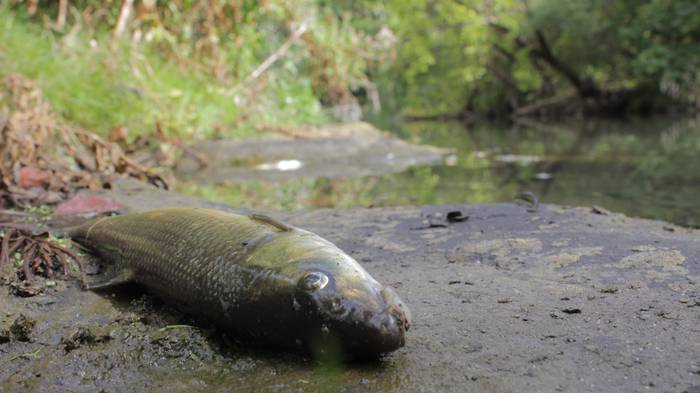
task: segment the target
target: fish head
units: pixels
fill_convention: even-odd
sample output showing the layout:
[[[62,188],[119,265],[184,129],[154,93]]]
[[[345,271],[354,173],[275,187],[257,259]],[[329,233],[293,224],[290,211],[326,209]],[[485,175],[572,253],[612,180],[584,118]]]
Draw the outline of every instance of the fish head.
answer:
[[[405,345],[405,335],[411,324],[411,317],[408,308],[391,287],[382,285],[372,277],[353,259],[342,253],[343,263],[338,263],[338,256],[323,260],[313,260],[302,263],[304,268],[297,280],[295,298],[310,327],[307,340],[313,352],[334,346],[344,354],[356,357],[372,356],[396,350]]]

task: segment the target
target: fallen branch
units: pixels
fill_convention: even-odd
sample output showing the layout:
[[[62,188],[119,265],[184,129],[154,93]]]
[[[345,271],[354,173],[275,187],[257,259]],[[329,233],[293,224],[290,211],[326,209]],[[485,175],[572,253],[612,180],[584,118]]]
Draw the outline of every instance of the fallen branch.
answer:
[[[517,117],[529,116],[545,109],[556,106],[561,105],[575,98],[576,94],[572,91],[568,91],[558,95],[540,100],[528,105],[519,108],[515,110],[514,116]]]

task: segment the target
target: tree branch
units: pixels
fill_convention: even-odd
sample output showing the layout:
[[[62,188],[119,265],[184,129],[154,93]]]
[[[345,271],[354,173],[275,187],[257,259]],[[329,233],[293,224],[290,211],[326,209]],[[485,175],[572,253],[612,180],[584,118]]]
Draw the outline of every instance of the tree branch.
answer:
[[[59,9],[56,23],[56,27],[58,30],[62,30],[65,24],[66,20],[68,1],[69,0],[60,0],[59,3]]]
[[[113,38],[115,39],[119,38],[125,29],[128,20],[130,15],[133,4],[133,0],[123,0],[121,6],[119,15],[115,29],[113,33]]]
[[[286,41],[250,74],[236,87],[244,85],[257,78],[261,75],[280,58],[283,56],[294,42],[305,33],[308,28],[308,24],[304,21],[287,39]]]
[[[554,55],[541,30],[537,29],[534,34],[537,40],[538,48],[531,50],[531,55],[538,57],[548,64],[556,71],[562,75],[574,86],[580,97],[585,98],[598,98],[601,94],[600,90],[590,78],[582,78],[570,67],[562,62]]]

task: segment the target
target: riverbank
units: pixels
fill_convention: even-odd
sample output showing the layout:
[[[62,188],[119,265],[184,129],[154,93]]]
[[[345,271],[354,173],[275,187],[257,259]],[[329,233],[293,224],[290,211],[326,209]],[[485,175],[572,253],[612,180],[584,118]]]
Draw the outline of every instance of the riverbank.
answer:
[[[542,205],[537,211],[513,204],[485,204],[365,209],[325,209],[296,213],[268,212],[274,217],[315,232],[331,240],[362,263],[377,279],[395,287],[414,312],[414,325],[408,333],[406,347],[373,364],[319,364],[293,355],[256,350],[234,343],[214,331],[188,326],[194,323],[136,288],[98,294],[80,290],[77,281],[59,281],[43,295],[20,299],[0,290],[0,300],[6,307],[0,319],[0,332],[11,327],[21,314],[36,321],[25,342],[10,334],[10,341],[0,344],[2,390],[50,391],[58,387],[76,391],[163,390],[174,391],[244,391],[500,391],[693,391],[700,383],[700,348],[693,338],[698,335],[700,237],[697,232],[661,222],[635,219],[598,209]],[[125,205],[129,212],[169,206],[203,206],[231,209],[227,206],[159,190],[135,182],[116,182],[113,190],[103,194]],[[460,222],[449,222],[445,216],[454,210],[469,218]]]

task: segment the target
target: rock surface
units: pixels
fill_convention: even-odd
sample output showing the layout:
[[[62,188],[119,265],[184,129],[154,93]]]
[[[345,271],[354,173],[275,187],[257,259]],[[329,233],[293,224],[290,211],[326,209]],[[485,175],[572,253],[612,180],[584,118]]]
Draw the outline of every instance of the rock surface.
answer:
[[[201,141],[190,148],[201,158],[206,160],[207,166],[203,169],[198,159],[192,155],[186,155],[178,162],[178,177],[183,179],[205,184],[235,182],[249,180],[281,181],[301,177],[346,178],[400,172],[414,165],[431,165],[442,163],[444,157],[450,150],[424,145],[412,144],[387,134],[366,123],[353,123],[346,125],[324,127],[322,131],[306,135],[300,135],[298,139],[283,138],[246,140],[242,141],[228,140]]]
[[[592,392],[697,392],[700,388],[700,240],[698,232],[653,221],[634,219],[600,210],[542,205],[535,213],[515,204],[489,204],[372,209],[322,210],[274,216],[324,236],[355,257],[380,281],[394,286],[413,311],[414,324],[407,337],[406,347],[376,362],[342,365],[329,362],[319,364],[296,355],[251,349],[205,328],[193,327],[191,321],[134,287],[101,294],[81,291],[76,281],[59,281],[42,296],[21,299],[10,295],[6,287],[0,292],[0,330],[8,328],[22,314],[37,321],[31,341],[11,340],[0,345],[0,391],[72,392],[113,391],[225,392],[260,391],[299,392],[337,391],[356,392],[513,392],[536,391]],[[168,206],[224,206],[145,188],[124,185],[109,195],[135,211]],[[89,331],[109,339],[82,342],[67,351],[65,343],[78,331]],[[458,211],[469,219],[451,222],[445,218],[450,211]]]

